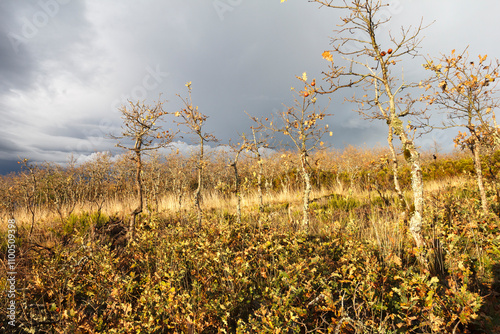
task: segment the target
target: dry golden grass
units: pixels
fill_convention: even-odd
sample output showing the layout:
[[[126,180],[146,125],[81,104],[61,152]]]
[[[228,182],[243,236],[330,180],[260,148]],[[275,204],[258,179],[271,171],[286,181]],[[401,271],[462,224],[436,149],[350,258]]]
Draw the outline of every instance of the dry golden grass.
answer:
[[[471,184],[471,178],[465,175],[457,175],[457,176],[443,180],[429,180],[424,183],[424,191],[431,193],[438,191],[442,191],[445,188],[450,186],[457,187],[464,187]]]
[[[383,257],[390,257],[401,252],[406,235],[402,215],[394,205],[381,210],[369,205],[373,200],[379,197],[378,193],[374,190],[341,188],[336,184],[332,187],[325,187],[313,190],[310,197],[311,201],[320,204],[328,203],[328,196],[335,194],[347,199],[351,198],[365,204],[362,218],[351,212],[345,212],[341,215],[328,219],[316,217],[313,212],[312,219],[312,225],[317,233],[326,234],[341,230],[355,234],[363,240],[372,240],[381,249]],[[264,192],[263,201],[265,206],[277,212],[267,216],[266,221],[274,225],[278,224],[285,229],[300,225],[303,199],[301,190],[291,190],[286,189],[276,192]],[[61,218],[55,211],[44,208],[36,211],[33,240],[46,245],[58,241],[46,231],[52,229],[57,230],[61,225]],[[218,191],[208,191],[204,192],[202,207],[205,212],[210,212],[236,214],[237,199],[235,195],[225,196]],[[172,194],[159,199],[157,210],[160,215],[165,216],[178,217],[179,209],[183,217],[193,210],[194,202],[191,194],[185,194],[182,199],[182,205],[180,209],[178,196]],[[113,216],[125,221],[136,204],[134,198],[128,198],[124,200],[110,200],[105,202],[102,208],[102,213],[108,216]],[[448,186],[464,187],[472,181],[465,176],[460,175],[446,180],[426,182],[425,191],[428,195],[443,190]],[[259,197],[257,191],[252,190],[241,195],[242,214],[250,219],[258,218]],[[25,209],[20,208],[15,213],[15,219],[22,230],[29,231],[31,224],[31,213]],[[89,204],[80,204],[75,207],[73,213],[78,215],[84,212],[91,213],[96,211],[96,207]],[[4,231],[7,227],[7,219],[1,219],[0,230]],[[395,193],[387,191],[382,194],[388,198],[395,198]],[[146,202],[144,214],[154,214],[150,211]],[[407,200],[411,201],[411,192],[405,192]],[[65,214],[70,213],[66,208]]]
[[[310,197],[311,201],[323,198],[333,194],[355,198],[361,201],[378,196],[378,192],[373,191],[352,189],[335,185],[331,187],[323,187],[312,191]],[[293,210],[301,209],[303,198],[302,190],[291,190],[285,189],[281,191],[264,192],[263,197],[264,206],[289,203]],[[236,196],[225,196],[216,191],[205,191],[203,198],[203,210],[214,210],[235,213],[237,202]],[[102,212],[109,216],[125,217],[135,206],[135,201],[132,197],[124,200],[107,200],[102,207]],[[59,215],[53,210],[42,207],[35,210],[36,227],[40,228],[60,221]],[[465,186],[469,181],[462,176],[444,181],[427,181],[425,191],[432,192],[440,190],[447,186]],[[179,212],[179,198],[172,194],[159,199],[158,212],[169,214]],[[251,191],[241,195],[241,204],[243,212],[254,210],[259,204],[259,197],[257,191]],[[19,225],[29,226],[31,221],[31,213],[25,208],[20,208],[15,211],[14,216]],[[79,204],[74,208],[73,213],[91,212],[96,211],[96,206],[88,203]],[[190,211],[193,207],[194,203],[191,194],[185,194],[182,199],[181,209]],[[5,228],[8,216],[0,222],[0,228]],[[64,208],[64,214],[68,214],[70,209]],[[385,192],[384,195],[389,196],[394,195],[390,192]],[[144,212],[149,212],[146,205]],[[383,217],[373,217],[377,220]]]

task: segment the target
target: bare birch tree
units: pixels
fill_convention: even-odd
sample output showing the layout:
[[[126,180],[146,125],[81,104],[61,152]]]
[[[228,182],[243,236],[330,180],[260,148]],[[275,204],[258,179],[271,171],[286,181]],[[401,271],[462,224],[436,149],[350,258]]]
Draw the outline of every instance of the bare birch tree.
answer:
[[[122,128],[122,136],[110,136],[120,141],[115,145],[132,153],[131,158],[135,165],[135,182],[136,194],[138,201],[137,207],[131,213],[128,234],[128,242],[133,241],[136,218],[143,210],[144,197],[143,190],[143,179],[142,175],[143,169],[143,154],[153,150],[169,146],[175,137],[175,133],[170,132],[170,130],[162,130],[161,126],[156,124],[167,112],[163,111],[163,106],[164,102],[158,101],[153,106],[145,105],[144,102],[134,102],[129,101],[129,106],[123,105],[119,110],[122,114],[123,123]],[[131,145],[121,141],[122,140],[131,141]]]
[[[237,200],[237,209],[236,207],[237,215],[237,223],[241,225],[241,203],[240,176],[238,172],[238,164],[240,156],[243,150],[248,150],[249,146],[244,134],[242,136],[243,141],[234,145],[230,145],[235,154],[234,158],[230,161],[228,166],[233,168],[234,175],[235,179],[235,192]]]
[[[323,52],[323,58],[330,62],[329,70],[324,72],[326,82],[331,86],[321,89],[322,93],[332,93],[340,89],[357,87],[365,90],[365,95],[352,97],[349,101],[359,104],[358,112],[368,119],[379,119],[386,122],[389,130],[388,141],[392,154],[394,179],[397,180],[397,163],[392,142],[394,134],[401,142],[405,158],[411,166],[411,174],[413,198],[413,204],[409,227],[410,232],[418,248],[424,248],[424,240],[421,233],[423,217],[423,186],[420,154],[414,140],[415,126],[404,122],[405,117],[413,116],[418,119],[423,117],[423,113],[413,106],[418,99],[412,97],[409,92],[419,84],[407,82],[402,74],[400,80],[392,73],[396,71],[396,64],[405,59],[417,56],[417,49],[421,40],[419,36],[423,28],[422,23],[416,27],[402,28],[400,36],[396,37],[389,32],[384,31],[384,27],[391,19],[381,14],[387,5],[379,0],[326,1],[322,0],[311,0],[325,7],[344,12],[338,29],[333,31],[332,50]],[[340,55],[343,65],[337,66],[334,62],[333,55]],[[386,41],[387,45],[381,46],[381,40]]]
[[[21,174],[22,176],[20,183],[20,187],[22,191],[24,198],[24,203],[28,212],[30,213],[31,221],[31,225],[29,234],[28,239],[31,239],[34,227],[35,222],[36,204],[38,200],[39,196],[40,169],[37,164],[29,163],[29,159],[25,158],[21,161],[18,161],[18,164],[22,164],[22,168],[23,170]]]
[[[321,141],[324,134],[328,132],[328,125],[321,126],[320,123],[326,116],[332,116],[326,113],[326,108],[321,109],[316,105],[317,97],[316,80],[308,81],[307,75],[304,71],[302,77],[297,77],[304,85],[304,89],[298,92],[293,88],[295,95],[293,107],[286,107],[286,111],[278,113],[278,118],[281,124],[276,124],[273,119],[267,124],[262,124],[268,129],[274,132],[280,132],[289,138],[299,153],[300,161],[301,175],[304,183],[303,202],[302,210],[303,214],[302,224],[305,229],[308,229],[310,221],[309,214],[310,194],[312,190],[311,179],[311,167],[309,163],[309,157],[311,152],[320,148],[324,143]]]
[[[263,186],[264,166],[264,162],[263,157],[261,153],[262,149],[270,148],[269,142],[270,138],[266,132],[261,120],[255,117],[251,116],[245,111],[245,113],[258,125],[250,127],[252,135],[249,139],[245,137],[245,141],[247,142],[249,149],[252,153],[257,161],[258,165],[257,178],[257,182],[259,202],[259,211],[264,212],[263,189],[262,191]]]
[[[431,59],[423,66],[434,73],[433,77],[430,81],[428,88],[432,85],[434,94],[428,97],[431,103],[437,104],[445,114],[446,118],[443,122],[443,127],[448,128],[452,127],[461,128],[466,132],[460,132],[454,140],[457,146],[469,149],[473,157],[477,183],[480,195],[483,214],[488,215],[490,211],[485,190],[481,165],[481,157],[484,147],[497,147],[499,143],[499,134],[494,111],[499,105],[498,92],[496,80],[500,74],[500,62],[496,61],[487,61],[487,55],[479,56],[478,61],[471,60],[466,50],[460,54],[456,54],[454,49],[448,57],[444,55],[435,62]]]
[[[217,140],[215,136],[211,134],[203,132],[203,126],[208,118],[209,117],[198,110],[198,106],[193,105],[191,93],[192,93],[191,81],[186,84],[188,90],[188,98],[183,98],[179,95],[184,105],[182,110],[175,112],[175,116],[181,119],[177,124],[186,126],[192,134],[196,137],[199,144],[199,151],[197,161],[197,187],[194,194],[195,207],[197,211],[198,226],[201,228],[202,218],[202,211],[201,207],[203,183],[203,174],[206,163],[205,157],[204,146],[206,142],[216,142]]]

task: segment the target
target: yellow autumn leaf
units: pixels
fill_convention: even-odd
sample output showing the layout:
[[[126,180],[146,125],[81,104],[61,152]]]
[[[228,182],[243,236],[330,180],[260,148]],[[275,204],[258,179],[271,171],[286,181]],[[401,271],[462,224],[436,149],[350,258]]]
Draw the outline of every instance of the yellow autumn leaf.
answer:
[[[329,135],[332,136],[333,136],[333,132],[330,132]]]
[[[302,75],[302,79],[305,81],[307,81],[307,74],[305,71]]]
[[[326,60],[332,62],[333,62],[333,57],[329,51],[325,51],[322,53],[322,57]]]
[[[191,87],[192,82],[190,81],[186,83],[185,86],[189,88]]]
[[[281,0],[281,4],[282,3],[286,1],[288,0]]]
[[[467,268],[464,267],[463,261],[459,261],[458,266],[459,269],[463,271]]]
[[[439,278],[435,276],[433,276],[430,281],[429,283],[431,284],[435,283],[439,283]]]
[[[320,144],[320,146],[323,146],[324,144],[325,143],[321,141]]]

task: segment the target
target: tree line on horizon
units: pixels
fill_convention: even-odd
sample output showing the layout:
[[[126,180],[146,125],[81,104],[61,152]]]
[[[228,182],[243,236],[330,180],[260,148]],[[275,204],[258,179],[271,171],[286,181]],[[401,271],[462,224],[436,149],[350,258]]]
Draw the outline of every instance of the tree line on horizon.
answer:
[[[311,158],[314,152],[324,149],[324,136],[333,134],[324,122],[326,118],[334,116],[318,103],[319,96],[335,97],[335,92],[356,89],[365,95],[353,95],[348,101],[358,106],[356,111],[368,120],[380,120],[387,124],[388,163],[392,174],[392,182],[403,218],[408,224],[416,246],[420,249],[425,248],[422,232],[424,201],[424,188],[421,153],[415,141],[420,133],[455,127],[459,131],[454,140],[456,146],[471,153],[474,163],[474,172],[484,215],[491,214],[484,183],[482,160],[487,159],[489,166],[494,166],[494,155],[500,141],[500,135],[495,116],[498,100],[497,82],[500,66],[498,60],[489,60],[486,55],[470,58],[466,50],[434,58],[421,58],[418,50],[425,27],[421,24],[415,27],[402,28],[399,36],[384,33],[381,27],[391,19],[380,15],[386,5],[379,1],[365,1],[357,0],[335,4],[330,1],[313,0],[316,4],[341,12],[341,25],[333,33],[330,50],[323,51],[322,57],[327,64],[322,80],[310,79],[305,72],[297,77],[299,88],[293,88],[293,103],[277,114],[259,118],[249,115],[253,123],[247,134],[243,134],[229,145],[233,154],[228,164],[232,168],[239,213],[241,202],[240,154],[247,151],[257,163],[257,188],[261,194],[263,187],[263,163],[262,150],[273,146],[270,139],[278,133],[286,137],[297,157],[295,164],[303,184],[303,228],[308,229],[314,162]],[[217,142],[215,135],[205,132],[204,127],[208,118],[192,101],[192,82],[187,82],[187,96],[178,95],[184,107],[174,112],[165,111],[161,99],[151,106],[142,101],[131,101],[120,108],[123,122],[121,135],[112,135],[118,146],[125,150],[134,165],[134,172],[128,175],[134,182],[137,204],[130,214],[129,239],[132,239],[137,216],[143,212],[145,196],[145,171],[144,156],[159,149],[171,146],[181,130],[196,138],[198,148],[191,158],[191,168],[197,174],[193,196],[199,226],[203,220],[202,199],[208,161],[205,146],[211,142]],[[26,207],[34,208],[37,181],[35,171],[38,167],[25,160],[21,161],[25,170],[21,173],[29,186],[24,185]],[[401,62],[410,60],[426,69],[430,75],[416,82],[406,80],[397,65]],[[400,164],[406,164],[410,169],[412,199],[408,202],[401,185]],[[160,123],[166,115],[173,115],[177,130],[164,130]],[[88,177],[99,184],[109,171],[110,170],[90,171]],[[431,125],[431,112],[445,113],[443,124]],[[109,168],[109,157],[100,156],[95,160]],[[55,208],[61,207],[63,200],[54,194]],[[396,138],[402,144],[400,153],[393,144]],[[66,187],[76,181],[70,178],[63,183]],[[101,189],[97,188],[95,197],[102,198]],[[58,170],[53,165],[47,164],[47,170]],[[69,170],[76,167],[70,163]],[[490,168],[490,177],[495,177]],[[496,179],[493,184],[497,190]]]

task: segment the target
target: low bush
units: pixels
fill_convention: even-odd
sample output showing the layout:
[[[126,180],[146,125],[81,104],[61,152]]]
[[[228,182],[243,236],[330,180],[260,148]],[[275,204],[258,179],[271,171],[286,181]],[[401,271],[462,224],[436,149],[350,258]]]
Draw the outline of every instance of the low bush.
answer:
[[[422,270],[409,243],[398,252],[387,255],[373,240],[361,240],[353,234],[332,229],[330,233],[312,234],[272,225],[262,227],[249,223],[236,225],[225,217],[213,215],[201,230],[196,230],[193,222],[184,224],[171,220],[157,218],[151,222],[143,215],[138,228],[137,237],[131,245],[112,249],[106,238],[98,238],[92,243],[88,234],[74,233],[69,243],[29,253],[30,271],[23,276],[23,292],[20,316],[20,332],[141,333],[308,333],[441,333],[464,332],[486,319],[485,298],[486,286],[498,285],[498,277],[491,274],[500,256],[497,223],[491,222],[481,224],[481,235],[464,221],[450,228],[438,220],[435,227],[445,246],[445,273],[441,275]],[[85,214],[71,219],[75,225],[91,216]],[[475,253],[473,247],[483,247],[481,253]],[[338,198],[328,204],[344,201]]]

